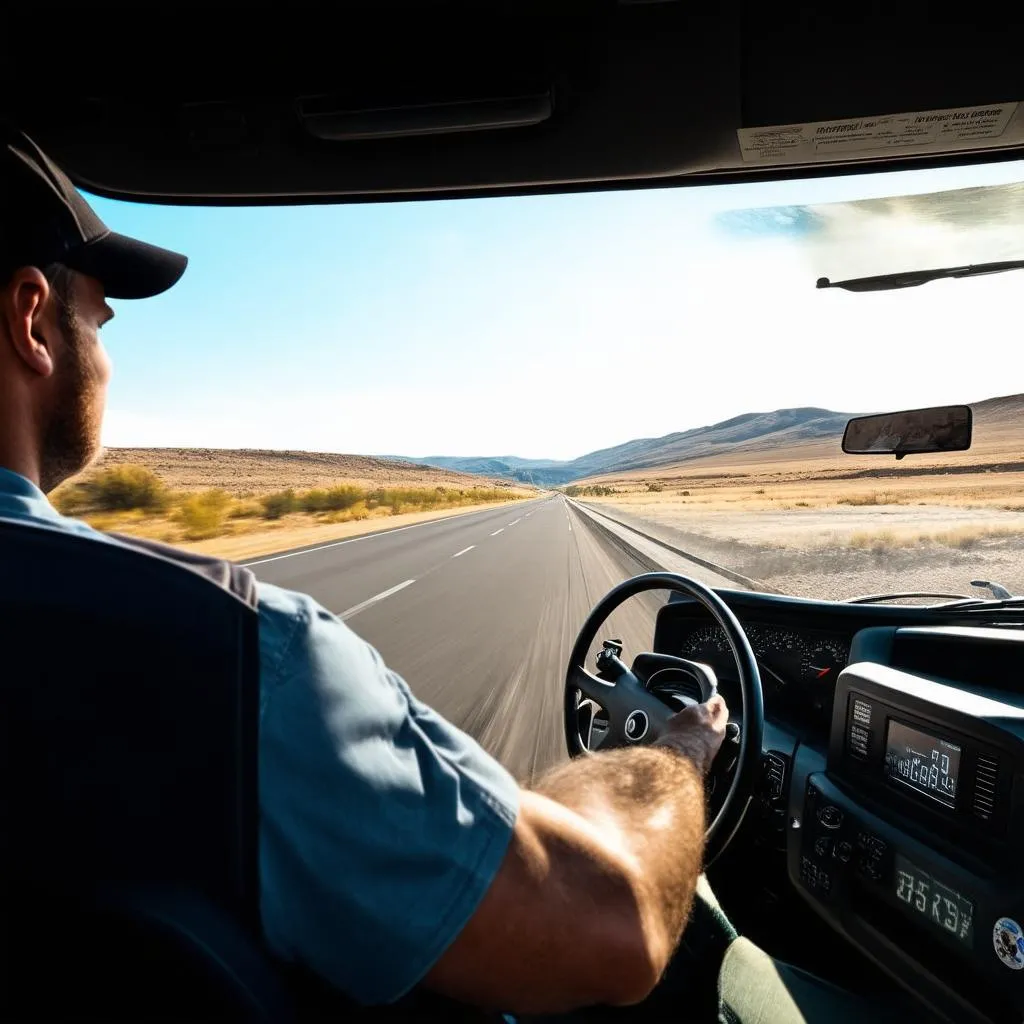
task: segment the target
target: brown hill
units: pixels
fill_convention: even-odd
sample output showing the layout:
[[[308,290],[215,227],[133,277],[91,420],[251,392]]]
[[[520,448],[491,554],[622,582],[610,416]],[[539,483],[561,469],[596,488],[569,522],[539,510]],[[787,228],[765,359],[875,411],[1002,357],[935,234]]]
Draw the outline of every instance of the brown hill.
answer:
[[[1001,472],[1024,470],[1024,394],[989,399],[972,405],[974,424],[972,447],[966,452],[916,456],[898,464],[889,456],[849,456],[841,452],[842,425],[838,425],[827,436],[813,439],[798,438],[787,444],[784,433],[724,444],[717,453],[651,463],[643,467],[595,474],[579,483],[585,485],[594,483],[609,484],[644,480],[704,477],[717,470],[728,469],[732,473],[746,476],[768,472],[770,466],[776,477],[798,472],[801,477],[810,473],[825,478],[908,476],[962,471],[972,466],[976,472],[992,471]]]
[[[370,487],[428,487],[465,488],[499,486],[512,487],[512,483],[404,461],[344,454],[276,450],[173,448],[107,448],[95,468],[126,464],[143,465],[156,473],[172,488],[191,491],[212,488],[221,488],[236,496],[260,494],[288,488],[306,489],[344,482]]]

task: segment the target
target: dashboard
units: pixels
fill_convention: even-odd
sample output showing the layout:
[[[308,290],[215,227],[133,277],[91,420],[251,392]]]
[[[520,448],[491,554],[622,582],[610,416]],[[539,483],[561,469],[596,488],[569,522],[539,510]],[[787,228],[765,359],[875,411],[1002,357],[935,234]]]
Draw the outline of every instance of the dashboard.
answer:
[[[847,633],[744,621],[744,628],[758,661],[767,705],[775,712],[827,726],[836,678],[849,660],[850,638]],[[680,628],[675,653],[684,658],[709,664],[715,671],[728,703],[736,676],[735,663],[724,631],[714,623],[696,621]]]
[[[760,666],[765,697],[765,748],[756,820],[759,867],[765,872],[764,845],[783,858],[785,879],[796,897],[927,1006],[930,1019],[973,1023],[1024,1020],[1024,693],[1024,623],[987,629],[968,617],[953,623],[949,614],[913,606],[856,606],[734,591],[719,591],[744,626]],[[740,707],[735,666],[724,634],[701,607],[684,598],[671,600],[659,613],[654,651],[712,665],[730,708]],[[648,681],[654,689],[664,669]]]

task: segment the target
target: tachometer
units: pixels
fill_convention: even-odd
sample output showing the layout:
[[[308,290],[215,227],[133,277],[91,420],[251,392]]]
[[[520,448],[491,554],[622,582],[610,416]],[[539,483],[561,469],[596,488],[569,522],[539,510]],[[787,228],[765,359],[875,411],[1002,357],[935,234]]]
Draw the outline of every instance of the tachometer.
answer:
[[[808,644],[808,651],[801,664],[801,676],[805,681],[831,683],[846,664],[847,652],[844,644],[837,640],[828,639]]]

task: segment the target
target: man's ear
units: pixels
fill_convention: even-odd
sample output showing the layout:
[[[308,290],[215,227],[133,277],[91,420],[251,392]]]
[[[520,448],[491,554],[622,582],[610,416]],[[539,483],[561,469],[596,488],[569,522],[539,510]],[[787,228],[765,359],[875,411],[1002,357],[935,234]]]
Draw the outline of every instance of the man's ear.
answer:
[[[48,378],[54,369],[54,331],[58,329],[50,308],[51,288],[44,274],[36,267],[24,267],[14,272],[1,294],[0,311],[9,341],[14,352],[31,372]]]

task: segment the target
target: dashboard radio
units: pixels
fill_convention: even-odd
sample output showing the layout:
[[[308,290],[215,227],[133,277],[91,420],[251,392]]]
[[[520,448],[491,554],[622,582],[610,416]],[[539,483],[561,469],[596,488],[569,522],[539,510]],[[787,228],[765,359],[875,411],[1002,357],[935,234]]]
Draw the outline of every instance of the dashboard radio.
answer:
[[[853,786],[868,799],[905,815],[908,821],[939,828],[968,847],[988,848],[1008,828],[1013,773],[1022,753],[1021,742],[1006,722],[1024,724],[1022,713],[1004,702],[882,666],[871,666],[867,676],[856,665],[841,676],[837,684],[829,757],[829,774]]]
[[[869,661],[850,665],[838,678],[827,758],[803,774],[798,756],[794,771],[788,861],[790,876],[822,915],[885,965],[899,965],[898,977],[931,997],[949,1020],[1021,1021],[1024,1011],[1024,882],[1019,869],[1024,817],[1024,696],[950,685]]]

